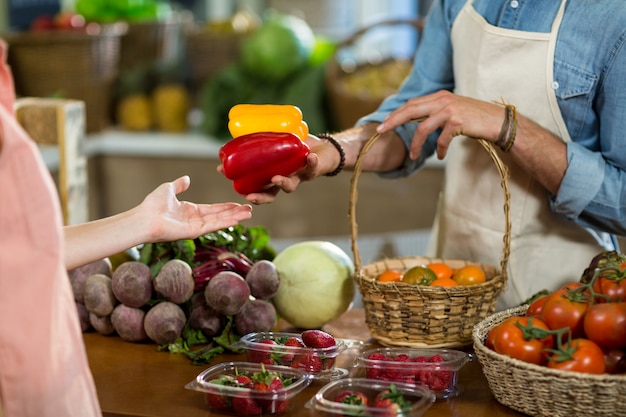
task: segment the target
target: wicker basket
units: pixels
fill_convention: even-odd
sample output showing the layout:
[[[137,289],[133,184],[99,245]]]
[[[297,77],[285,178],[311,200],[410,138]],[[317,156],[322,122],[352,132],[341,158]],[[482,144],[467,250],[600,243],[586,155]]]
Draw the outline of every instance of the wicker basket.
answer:
[[[129,23],[126,34],[122,38],[121,43],[120,60],[119,65],[122,70],[129,69],[139,66],[149,66],[161,63],[172,62],[176,60],[181,42],[180,30],[180,24],[175,18],[170,20],[146,22],[137,22]]]
[[[334,125],[337,130],[342,130],[352,127],[359,118],[372,112],[378,107],[385,97],[368,94],[356,94],[347,88],[344,79],[349,74],[342,69],[338,59],[338,53],[343,49],[353,46],[366,33],[373,29],[385,26],[395,26],[402,25],[413,27],[420,35],[423,28],[423,20],[390,20],[380,22],[364,27],[345,40],[338,44],[334,55],[327,63],[325,75],[326,90],[328,95],[328,103]],[[364,71],[376,64],[360,64],[353,72]],[[380,65],[384,65],[397,58],[389,58],[381,61]],[[403,80],[399,78],[398,84]]]
[[[6,38],[9,45],[8,61],[12,69],[17,94],[21,96],[43,97],[60,96],[64,98],[84,101],[86,110],[86,128],[88,132],[98,132],[111,124],[109,112],[111,99],[111,89],[118,73],[121,38],[127,29],[126,24],[102,26],[98,33],[69,32],[17,33]]]
[[[486,318],[476,325],[473,332],[473,346],[494,397],[502,404],[517,411],[534,416],[563,417],[626,416],[626,375],[594,375],[558,370],[527,363],[498,353],[486,347],[483,343],[490,329],[510,317],[524,315],[528,306],[523,306],[496,313]]]
[[[352,250],[354,255],[355,267],[354,279],[361,293],[366,316],[366,321],[372,337],[384,346],[425,347],[459,347],[471,344],[473,326],[495,311],[497,297],[502,291],[507,279],[506,270],[510,248],[510,215],[509,211],[510,197],[508,187],[508,171],[491,145],[482,139],[477,139],[492,158],[501,177],[501,183],[504,193],[505,228],[501,264],[499,270],[494,266],[463,260],[410,257],[384,259],[362,266],[357,243],[357,225],[355,217],[357,194],[357,182],[361,169],[362,159],[379,135],[374,135],[366,144],[360,154],[355,165],[350,192],[349,213],[351,229]],[[443,287],[434,287],[377,281],[377,276],[386,269],[393,268],[403,270],[414,266],[427,264],[433,262],[444,262],[454,267],[470,264],[479,265],[486,271],[487,282],[469,286]]]
[[[186,49],[192,84],[198,89],[202,88],[207,80],[215,75],[221,70],[227,66],[236,62],[239,58],[240,44],[245,35],[233,33],[218,33],[205,28],[195,28],[188,31],[185,36]]]

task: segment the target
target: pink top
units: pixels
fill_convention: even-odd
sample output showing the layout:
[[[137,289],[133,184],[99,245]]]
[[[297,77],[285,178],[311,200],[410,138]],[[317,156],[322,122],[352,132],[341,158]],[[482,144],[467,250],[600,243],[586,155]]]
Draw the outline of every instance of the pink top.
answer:
[[[64,262],[62,215],[55,186],[35,144],[16,121],[13,110],[14,98],[12,77],[6,63],[7,47],[0,39],[0,315],[0,413],[8,417],[83,417],[102,416],[92,376],[89,368],[76,308]]]

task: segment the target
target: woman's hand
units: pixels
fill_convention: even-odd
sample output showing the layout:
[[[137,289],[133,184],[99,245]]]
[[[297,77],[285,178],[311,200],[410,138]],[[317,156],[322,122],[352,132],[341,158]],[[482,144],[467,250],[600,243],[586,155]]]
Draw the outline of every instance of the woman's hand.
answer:
[[[149,194],[138,207],[141,216],[146,219],[151,241],[172,241],[180,239],[194,238],[201,235],[224,228],[232,226],[251,217],[251,206],[232,203],[199,204],[178,200],[177,195],[187,190],[191,184],[189,176],[183,176],[174,181],[162,184]]]
[[[146,243],[175,241],[181,239],[192,239],[207,233],[232,226],[251,217],[251,206],[234,203],[199,204],[178,200],[177,195],[188,189],[191,181],[187,175],[170,182],[163,183],[145,197],[139,205],[122,213],[89,222],[64,227],[66,254],[66,266],[68,270],[110,256],[138,245]]]
[[[389,114],[377,130],[380,134],[389,131],[400,125],[416,119],[423,119],[418,126],[411,145],[410,155],[413,160],[418,157],[422,147],[429,135],[441,127],[441,132],[437,141],[437,155],[440,160],[444,158],[451,142],[455,136],[462,135],[475,138],[481,138],[493,142],[497,141],[505,115],[503,106],[454,94],[448,91],[439,91],[439,92],[421,97],[410,99],[403,105]]]

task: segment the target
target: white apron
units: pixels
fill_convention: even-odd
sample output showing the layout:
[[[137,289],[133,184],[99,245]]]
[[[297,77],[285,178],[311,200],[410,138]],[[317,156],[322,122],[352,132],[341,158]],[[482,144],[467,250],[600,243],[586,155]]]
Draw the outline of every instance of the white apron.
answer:
[[[535,121],[567,142],[570,138],[559,109],[553,87],[553,61],[556,38],[567,0],[562,1],[550,33],[525,32],[492,26],[472,7],[472,0],[468,0],[451,28],[454,58],[455,93],[487,101],[505,101],[516,106],[519,113]],[[508,268],[508,283],[498,302],[498,309],[515,306],[543,289],[552,290],[569,281],[578,281],[584,269],[595,255],[604,249],[587,231],[550,210],[548,192],[513,162],[507,154],[499,153],[510,171],[512,239]],[[499,266],[502,252],[504,227],[503,193],[496,167],[484,149],[474,140],[462,136],[453,140],[447,156],[446,179],[433,232],[429,255],[452,259],[465,259]]]

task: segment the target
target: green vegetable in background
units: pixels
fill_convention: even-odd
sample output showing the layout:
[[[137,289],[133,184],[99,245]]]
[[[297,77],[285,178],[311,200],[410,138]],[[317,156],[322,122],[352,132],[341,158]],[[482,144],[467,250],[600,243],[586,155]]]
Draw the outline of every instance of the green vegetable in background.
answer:
[[[173,11],[169,2],[164,0],[77,0],[74,7],[76,11],[82,15],[89,21],[102,22],[110,22],[120,20],[125,20],[133,22],[152,21],[158,21],[163,20],[171,16]]]
[[[324,86],[324,65],[306,66],[294,74],[287,80],[280,83],[265,82],[251,77],[244,72],[240,65],[235,64],[219,73],[205,84],[200,97],[200,105],[204,116],[202,130],[205,134],[224,141],[229,140],[231,136],[228,127],[228,112],[235,105],[244,103],[251,104],[287,104],[299,107],[303,114],[303,119],[307,124],[312,134],[327,131],[329,126],[325,103],[326,97]]]
[[[315,36],[309,25],[303,20],[295,16],[274,13],[265,21],[261,27],[243,40],[240,53],[243,67],[250,75],[269,81],[283,81],[298,70],[308,63],[315,46]]]
[[[223,141],[231,139],[228,129],[228,111],[237,104],[285,104],[297,106],[302,110],[303,118],[312,133],[328,131],[330,126],[326,103],[326,91],[324,83],[325,64],[333,54],[337,45],[327,38],[313,35],[312,39],[305,35],[306,42],[294,42],[295,27],[301,27],[302,20],[297,24],[292,24],[289,36],[278,35],[283,29],[277,30],[272,21],[293,22],[292,16],[275,15],[265,22],[271,27],[268,31],[273,39],[268,41],[269,36],[264,34],[261,40],[272,43],[271,47],[259,46],[252,50],[252,45],[262,43],[256,37],[264,28],[250,34],[246,41],[249,46],[242,48],[239,60],[210,78],[202,88],[199,99],[204,118],[201,129],[205,134]],[[289,45],[294,46],[300,45],[299,52],[294,53]],[[275,57],[265,62],[270,53]],[[310,28],[302,30],[309,33]]]

